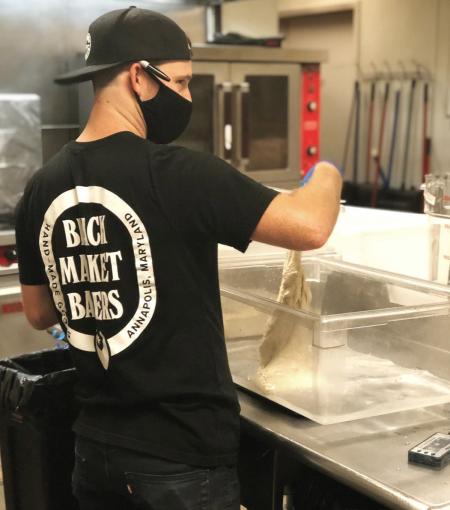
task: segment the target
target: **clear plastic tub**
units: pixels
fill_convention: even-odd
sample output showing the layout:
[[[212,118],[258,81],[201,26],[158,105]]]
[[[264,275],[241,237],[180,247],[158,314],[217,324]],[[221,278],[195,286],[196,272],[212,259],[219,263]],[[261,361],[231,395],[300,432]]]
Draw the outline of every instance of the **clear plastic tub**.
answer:
[[[426,176],[425,182],[422,186],[424,193],[424,211],[428,217],[431,235],[430,242],[431,280],[436,281],[445,285],[450,285],[450,172],[442,176],[431,174]]]
[[[427,214],[429,223],[430,233],[430,279],[444,285],[450,285],[450,216],[444,216],[429,214]]]
[[[328,424],[450,402],[450,288],[439,285],[321,257],[304,257],[303,264],[306,280],[311,288],[312,300],[308,311],[298,311],[276,301],[281,279],[283,261],[261,261],[247,265],[222,267],[220,271],[221,291],[227,349],[233,379],[240,386],[265,397],[319,423]],[[269,320],[277,322],[279,340],[285,347],[262,370],[259,351]]]

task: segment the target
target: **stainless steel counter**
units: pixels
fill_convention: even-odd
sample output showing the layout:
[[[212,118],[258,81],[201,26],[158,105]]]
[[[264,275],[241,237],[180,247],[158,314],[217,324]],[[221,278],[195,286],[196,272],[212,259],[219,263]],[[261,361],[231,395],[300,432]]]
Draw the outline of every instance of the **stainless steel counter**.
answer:
[[[274,404],[240,391],[241,415],[245,425],[255,433],[260,434],[275,448],[288,451],[298,459],[391,508],[413,510],[450,509],[450,465],[440,471],[434,471],[429,468],[407,464],[407,450],[437,431],[446,433],[450,431],[450,405],[432,407],[332,425],[320,425],[291,413]]]

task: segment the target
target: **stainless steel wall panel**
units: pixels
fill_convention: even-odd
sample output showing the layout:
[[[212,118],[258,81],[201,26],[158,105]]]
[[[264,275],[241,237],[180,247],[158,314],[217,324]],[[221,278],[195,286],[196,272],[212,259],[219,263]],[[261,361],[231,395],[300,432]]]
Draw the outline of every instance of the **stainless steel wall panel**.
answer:
[[[0,92],[8,92],[35,93],[41,96],[42,124],[78,124],[78,93],[77,86],[62,86],[52,83],[55,76],[80,65],[80,55],[84,53],[84,45],[88,26],[96,17],[110,10],[130,7],[130,0],[76,0],[69,2],[58,0],[29,0],[22,2],[15,0],[0,0]],[[186,0],[155,0],[139,2],[139,7],[147,8],[164,12],[170,10],[183,8],[202,3]],[[47,146],[44,151],[44,157],[53,154],[54,150],[49,150],[55,140],[55,133],[47,134],[42,138],[47,138]],[[72,134],[63,127],[62,139]]]

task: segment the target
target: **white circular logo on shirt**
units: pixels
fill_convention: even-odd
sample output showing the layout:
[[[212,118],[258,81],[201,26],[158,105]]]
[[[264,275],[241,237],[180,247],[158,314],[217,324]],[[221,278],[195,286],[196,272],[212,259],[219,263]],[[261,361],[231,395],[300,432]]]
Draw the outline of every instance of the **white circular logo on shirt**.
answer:
[[[86,37],[85,54],[85,60],[86,62],[89,57],[90,53],[92,44],[91,36],[90,33],[87,33]]]
[[[108,369],[110,358],[129,347],[151,322],[156,306],[156,289],[153,271],[149,237],[142,221],[132,208],[116,194],[100,186],[78,186],[59,195],[51,204],[45,213],[39,239],[41,254],[55,305],[67,330],[67,340],[78,349],[97,353],[104,368]]]

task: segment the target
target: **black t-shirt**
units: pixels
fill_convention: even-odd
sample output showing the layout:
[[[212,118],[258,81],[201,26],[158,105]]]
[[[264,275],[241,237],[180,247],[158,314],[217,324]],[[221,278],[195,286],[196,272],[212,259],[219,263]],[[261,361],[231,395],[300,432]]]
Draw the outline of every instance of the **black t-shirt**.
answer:
[[[239,408],[226,357],[217,268],[217,243],[224,243],[244,252],[259,220],[276,193],[242,174],[216,157],[177,146],[156,145],[127,132],[121,132],[100,140],[84,143],[70,142],[37,173],[28,185],[17,211],[16,231],[21,283],[29,285],[48,284],[82,382],[77,390],[83,408],[73,428],[77,433],[106,443],[135,449],[176,461],[209,467],[236,461],[239,435]]]

